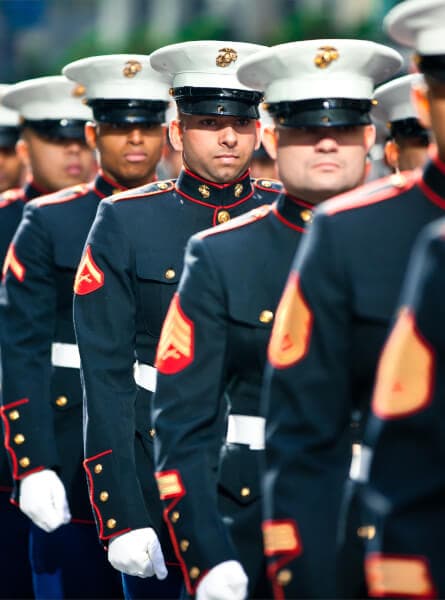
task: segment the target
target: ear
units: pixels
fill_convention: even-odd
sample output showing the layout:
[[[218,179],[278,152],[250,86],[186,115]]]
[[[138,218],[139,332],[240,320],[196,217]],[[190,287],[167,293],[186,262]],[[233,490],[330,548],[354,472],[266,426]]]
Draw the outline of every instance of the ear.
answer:
[[[277,151],[279,132],[273,127],[265,127],[263,131],[262,138],[262,142],[264,147],[266,151],[269,155],[272,160],[277,160]]]
[[[92,122],[88,121],[85,125],[84,131],[85,135],[85,138],[88,146],[91,150],[95,150],[97,146],[97,133],[96,124]]]
[[[385,161],[388,166],[394,170],[398,169],[399,161],[399,148],[395,141],[389,140],[391,141],[386,142],[384,149],[384,153]]]
[[[261,135],[261,124],[260,120],[256,120],[255,123],[256,127],[255,131],[256,133],[255,150],[258,150],[260,147],[262,142]]]
[[[182,122],[174,118],[169,125],[169,134],[170,142],[175,151],[183,151],[183,144],[182,140],[183,136],[183,127]]]
[[[374,146],[376,139],[376,128],[374,125],[370,124],[371,125],[366,125],[364,131],[364,140],[366,151],[367,152],[369,152],[372,147]]]
[[[428,129],[432,128],[431,127],[430,105],[425,86],[413,86],[411,93],[412,102],[414,103],[417,112],[418,118],[422,126]]]
[[[16,152],[18,157],[22,164],[26,167],[30,167],[29,146],[28,142],[22,138],[17,141],[16,146]]]

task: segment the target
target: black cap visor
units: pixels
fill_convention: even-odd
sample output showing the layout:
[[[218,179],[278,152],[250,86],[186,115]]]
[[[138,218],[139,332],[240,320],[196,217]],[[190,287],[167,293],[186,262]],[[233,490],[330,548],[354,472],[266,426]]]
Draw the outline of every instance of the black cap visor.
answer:
[[[126,124],[161,124],[165,122],[165,113],[168,106],[168,101],[162,101],[122,99],[117,100],[111,99],[94,99],[88,101],[88,105],[92,108],[95,121],[101,123]]]
[[[25,119],[22,125],[31,129],[40,136],[49,141],[58,141],[70,139],[74,139],[85,142],[84,129],[86,121],[77,119],[54,119],[33,120]]]
[[[394,121],[390,123],[390,130],[392,138],[418,138],[424,141],[426,145],[429,143],[430,139],[429,131],[421,125],[419,121],[415,118],[408,118]]]
[[[10,148],[14,147],[19,137],[20,132],[20,128],[15,126],[0,126],[0,148]]]
[[[418,66],[420,71],[426,75],[441,82],[445,82],[445,55],[441,54],[442,55],[417,55],[416,62]]]
[[[280,125],[288,127],[328,127],[358,125],[366,125],[371,123],[370,111],[373,103],[369,100],[334,98],[327,98],[323,99],[314,99],[298,101],[290,101],[274,103],[270,103],[266,106],[268,111]]]
[[[260,92],[245,90],[238,90],[222,88],[210,88],[182,87],[173,89],[173,96],[176,101],[181,112],[188,114],[203,115],[226,116],[232,116],[251,119],[259,119],[259,114],[258,106],[264,95]]]

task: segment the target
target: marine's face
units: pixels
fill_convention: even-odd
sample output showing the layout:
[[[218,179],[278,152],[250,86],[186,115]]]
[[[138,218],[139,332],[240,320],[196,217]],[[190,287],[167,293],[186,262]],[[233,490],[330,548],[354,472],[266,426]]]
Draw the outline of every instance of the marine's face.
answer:
[[[209,181],[222,184],[233,181],[243,174],[248,168],[254,151],[260,144],[258,123],[256,120],[230,116],[181,115],[179,120],[172,121],[170,125],[170,136],[173,146],[182,152],[184,165],[194,173]]]
[[[165,129],[162,125],[154,124],[117,124],[101,123],[96,125],[88,124],[86,128],[86,135],[90,146],[98,150],[98,160],[103,172],[121,185],[130,188],[145,184],[154,179],[156,167],[161,157],[165,139]]]
[[[22,162],[17,154],[14,146],[0,147],[0,193],[12,188],[20,187],[24,168]]]
[[[445,81],[434,80],[426,76],[427,88],[426,97],[427,97],[429,108],[429,120],[427,116],[427,126],[429,124],[433,132],[435,141],[437,146],[438,154],[442,161],[445,161]]]
[[[54,192],[66,187],[89,181],[94,173],[95,167],[95,160],[92,152],[84,141],[76,139],[63,139],[59,140],[47,139],[27,128],[24,133],[23,139],[18,142],[17,149],[22,161],[31,171],[35,182],[38,186],[49,192]]]
[[[279,177],[289,193],[305,201],[316,204],[328,198],[358,186],[364,181],[367,154],[375,139],[375,130],[373,126],[363,126],[331,127],[304,127],[300,128],[280,127],[275,129],[276,148]]]

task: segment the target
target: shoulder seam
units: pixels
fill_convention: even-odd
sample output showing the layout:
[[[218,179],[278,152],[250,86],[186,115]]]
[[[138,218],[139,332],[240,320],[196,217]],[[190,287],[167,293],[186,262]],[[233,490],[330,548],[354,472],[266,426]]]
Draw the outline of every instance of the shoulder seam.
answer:
[[[147,190],[136,194],[133,190],[127,190],[124,192],[117,194],[110,197],[111,202],[114,203],[125,200],[130,200],[143,198],[149,196],[157,195],[171,191],[175,189],[175,185],[174,181],[170,180],[165,181],[157,182],[150,184]],[[151,186],[156,186],[152,190]]]
[[[203,239],[215,235],[240,228],[263,219],[271,212],[273,204],[266,204],[253,209],[244,214],[238,216],[225,223],[209,228],[196,234],[197,239]]]
[[[81,184],[68,188],[64,189],[53,193],[36,198],[29,203],[34,206],[41,207],[52,205],[59,204],[71,201],[84,195],[89,192],[91,188],[89,184]],[[63,195],[68,193],[71,192],[69,195]]]

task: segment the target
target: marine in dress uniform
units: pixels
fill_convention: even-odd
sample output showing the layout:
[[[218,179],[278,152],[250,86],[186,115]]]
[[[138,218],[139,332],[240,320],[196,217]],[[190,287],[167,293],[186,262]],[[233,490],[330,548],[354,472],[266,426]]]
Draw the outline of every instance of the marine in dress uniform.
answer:
[[[248,164],[258,139],[256,122],[261,94],[240,84],[234,72],[242,58],[262,48],[255,45],[223,41],[186,42],[161,49],[151,54],[151,64],[156,70],[173,75],[172,92],[183,123],[197,122],[197,127],[182,126],[183,156],[187,165],[176,180],[159,181],[103,201],[89,236],[76,281],[74,309],[76,333],[81,354],[86,406],[86,469],[100,537],[108,547],[109,561],[124,572],[128,597],[173,597],[179,595],[179,589],[143,577],[155,575],[161,580],[167,573],[158,539],[159,535],[171,577],[183,581],[174,555],[168,551],[169,539],[162,525],[162,509],[154,477],[153,448],[154,430],[150,424],[150,403],[156,380],[154,358],[162,324],[182,271],[184,250],[189,237],[194,233],[230,219],[273,200],[282,186],[271,180],[251,180]],[[203,139],[210,149],[197,161],[196,156],[202,149]],[[218,173],[212,181],[204,176],[210,169]],[[234,173],[230,180],[226,171]]]
[[[0,84],[0,193],[11,189],[20,187],[24,180],[24,167],[16,151],[16,146],[20,133],[20,128],[19,115],[16,111],[9,109],[1,104],[1,99],[11,85],[5,84]]]
[[[36,106],[27,105],[26,110],[26,118],[20,127],[20,118],[26,106],[16,104],[14,97],[9,96],[6,101],[21,112],[2,105],[0,109],[0,156],[3,148],[5,154],[4,165],[7,169],[5,175],[16,173],[13,179],[8,179],[14,188],[3,192],[0,197],[0,257],[3,264],[9,245],[19,223],[26,202],[49,191],[40,180],[39,163],[35,161],[29,165],[28,180],[22,188],[17,186],[22,184],[20,177],[22,169],[8,168],[8,162],[12,160],[11,153],[15,151],[16,141],[21,148],[26,144],[32,144],[33,140],[24,141],[23,136],[29,137],[34,134],[29,132],[35,119],[36,125],[41,124]],[[29,520],[12,505],[9,500],[13,487],[13,483],[7,457],[7,452],[5,448],[1,455],[0,478],[0,514],[2,537],[4,544],[2,551],[0,596],[7,598],[27,598],[33,596],[28,544],[29,528]],[[56,95],[63,92],[67,100],[71,97],[72,85],[63,78],[55,77],[36,79],[32,85],[42,90],[42,94],[54,101],[54,106],[50,106],[51,120],[47,123],[49,131],[55,136],[52,143],[57,149],[57,137],[62,138],[69,134],[74,139],[81,139],[84,146],[83,126],[86,116],[84,107],[68,103],[63,109],[58,119],[53,110],[58,108]],[[0,92],[3,97],[13,86],[1,86]],[[70,127],[61,127],[61,117],[70,122]],[[2,304],[4,289],[1,285]],[[14,539],[14,544],[10,544],[10,539]],[[20,134],[23,138],[18,142]],[[91,156],[88,162],[92,163]],[[80,116],[82,120],[77,123]],[[60,174],[55,179],[59,180]],[[14,160],[20,160],[17,156]]]
[[[413,85],[419,86],[423,85],[423,78],[421,74],[417,73],[399,77],[376,88],[374,96],[377,103],[374,107],[372,115],[378,125],[385,127],[388,135],[384,148],[385,161],[394,173],[402,171],[423,167],[433,150],[430,131],[420,124],[412,97],[412,91]]]
[[[153,399],[157,479],[165,509],[164,514],[189,593],[202,600],[213,598],[232,600],[246,598],[247,588],[249,597],[266,598],[272,594],[267,583],[261,528],[261,465],[264,458],[264,420],[260,407],[260,392],[267,345],[276,309],[295,251],[312,216],[313,206],[328,196],[327,181],[342,190],[349,172],[345,164],[351,152],[359,155],[349,187],[357,186],[363,181],[367,153],[374,137],[374,129],[370,122],[371,96],[360,102],[344,98],[336,76],[326,80],[324,72],[313,63],[318,47],[335,46],[339,55],[360,53],[365,57],[395,58],[386,48],[359,41],[315,40],[288,44],[265,50],[246,59],[237,74],[244,84],[265,90],[266,105],[277,127],[275,152],[286,189],[272,206],[264,206],[217,228],[196,234],[189,243],[185,259],[186,266],[164,324],[156,359],[158,371],[157,388]],[[318,187],[307,190],[307,177],[294,166],[306,156],[308,131],[314,136],[311,146],[313,160],[337,161],[335,183],[330,169],[318,169]],[[350,85],[362,76],[363,63],[344,66],[341,86]],[[345,147],[350,131],[354,129],[357,145]],[[336,96],[341,108],[328,105],[331,94]],[[300,85],[309,74],[313,85]],[[370,92],[377,73],[369,77]],[[222,442],[228,412],[226,440]],[[293,153],[289,153],[289,135],[292,140]],[[365,142],[365,128],[370,136],[369,144]]]
[[[370,460],[362,462],[361,476],[366,480],[365,491],[366,504],[375,521],[377,534],[368,543],[365,565],[369,592],[372,597],[441,598],[445,596],[444,549],[441,533],[445,524],[444,471],[443,449],[445,372],[444,367],[445,315],[442,301],[445,269],[445,221],[441,218],[422,232],[413,252],[394,325],[380,358],[372,403],[372,414],[368,422],[364,442],[369,449],[367,456]],[[431,114],[430,118],[437,143],[441,173],[437,175],[437,189],[445,189],[445,137],[442,124],[444,119],[443,96],[445,88],[445,4],[439,0],[413,1],[402,3],[388,14],[386,23],[391,36],[397,41],[415,48],[420,69],[425,75]]]
[[[13,476],[18,488],[15,496],[21,509],[32,519],[31,557],[37,597],[111,598],[123,595],[120,578],[107,562],[106,556],[98,542],[83,468],[82,399],[79,370],[80,364],[72,319],[72,294],[75,275],[86,238],[101,198],[126,190],[127,169],[123,161],[117,165],[107,156],[99,156],[101,168],[93,182],[64,189],[57,193],[37,198],[26,206],[22,221],[9,249],[5,267],[6,305],[2,314],[2,352],[4,379],[3,417],[6,446],[9,452]],[[63,111],[66,96],[75,104],[82,119],[82,136],[86,118],[119,128],[124,157],[133,141],[133,128],[161,126],[168,99],[168,82],[159,83],[159,76],[151,68],[146,56],[112,55],[88,60],[88,68],[94,71],[95,81],[87,95],[93,112],[81,100],[86,88],[61,76],[63,84],[59,91]],[[55,97],[46,106],[34,85],[15,91],[17,103],[40,103],[42,112],[34,116],[46,121],[45,111],[56,116],[58,108]],[[139,80],[125,75],[129,60],[141,66]],[[155,164],[145,161],[145,177],[148,182],[154,177]],[[100,130],[95,137],[98,147],[101,140]],[[121,180],[114,178],[122,172]]]
[[[443,163],[438,158],[427,165],[422,175],[408,172],[404,181],[390,177],[372,183],[325,203],[317,209],[311,228],[299,248],[278,309],[269,346],[264,391],[267,414],[266,419],[265,532],[276,597],[363,597],[366,593],[362,570],[361,543],[375,533],[374,524],[359,515],[352,505],[347,530],[343,527],[337,546],[337,533],[343,492],[351,462],[352,448],[360,453],[361,425],[368,411],[377,361],[395,309],[412,245],[422,227],[442,215],[445,207],[443,187]],[[338,571],[336,565],[338,548],[341,552]],[[357,464],[354,460],[352,475],[356,478]]]

